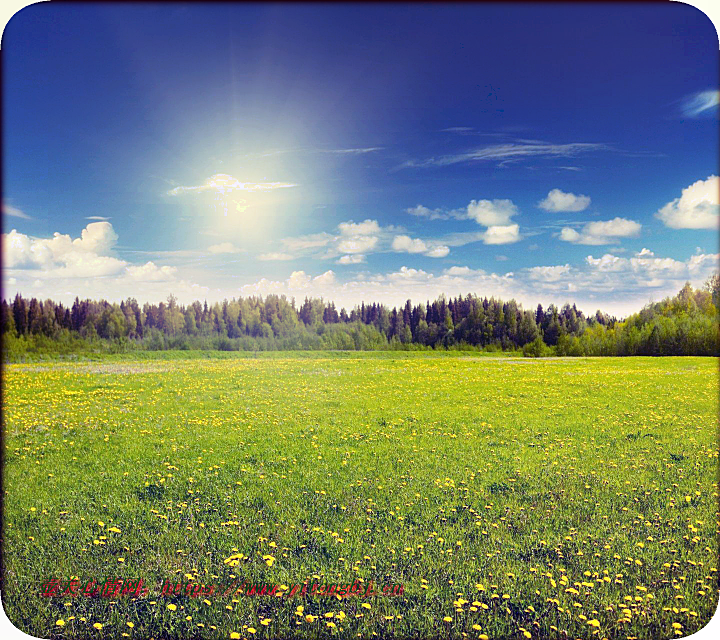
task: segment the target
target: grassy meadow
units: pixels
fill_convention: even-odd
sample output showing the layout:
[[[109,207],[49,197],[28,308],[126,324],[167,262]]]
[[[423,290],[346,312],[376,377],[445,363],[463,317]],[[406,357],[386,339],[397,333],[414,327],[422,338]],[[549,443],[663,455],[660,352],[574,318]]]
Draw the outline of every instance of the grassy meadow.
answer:
[[[379,638],[671,638],[689,635],[709,622],[718,603],[718,361],[713,358],[653,358],[549,359],[495,358],[472,354],[383,353],[230,354],[221,359],[168,357],[6,365],[4,372],[4,550],[3,607],[14,625],[36,637]],[[149,593],[139,597],[42,596],[43,584],[53,577],[81,582],[142,578]],[[291,584],[403,585],[403,593],[393,596],[344,597],[290,594]],[[164,580],[201,585],[282,585],[274,595],[249,595],[230,588],[196,596],[160,593]]]

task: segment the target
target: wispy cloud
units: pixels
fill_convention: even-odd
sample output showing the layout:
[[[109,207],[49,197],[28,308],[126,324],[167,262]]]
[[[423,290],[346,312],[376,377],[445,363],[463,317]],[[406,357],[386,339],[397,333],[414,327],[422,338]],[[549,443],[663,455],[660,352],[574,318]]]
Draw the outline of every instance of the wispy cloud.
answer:
[[[720,102],[720,91],[716,90],[707,90],[698,92],[684,98],[681,104],[681,110],[686,117],[697,117],[701,115],[709,114],[709,112],[714,111]]]
[[[574,157],[588,152],[611,150],[608,145],[600,143],[580,143],[552,144],[539,141],[530,140],[486,146],[458,154],[446,155],[421,161],[412,160],[405,163],[402,167],[416,167],[445,166],[474,161],[491,161],[508,162],[530,157],[563,158]]]
[[[196,186],[178,186],[168,191],[168,195],[174,196],[186,193],[198,193],[208,191],[220,193],[228,193],[234,191],[262,192],[285,188],[290,188],[298,186],[297,184],[280,182],[265,182],[261,183],[245,182],[241,182],[231,176],[224,174],[215,174],[206,180],[202,185]]]
[[[3,204],[2,209],[3,213],[8,216],[29,220],[33,219],[21,210],[8,204]]]
[[[359,155],[373,152],[382,150],[384,147],[369,147],[365,148],[354,148],[332,149],[316,149],[313,151],[320,153],[324,153],[346,155]]]
[[[288,253],[278,252],[272,252],[268,253],[265,253],[258,256],[259,259],[265,261],[288,261],[292,260],[296,257]]]
[[[218,244],[212,245],[208,247],[208,251],[212,254],[228,254],[239,253],[243,251],[242,249],[237,247],[230,242],[224,242]]]
[[[97,216],[88,216],[84,218],[88,220],[101,221],[108,221],[112,218],[111,217]]]

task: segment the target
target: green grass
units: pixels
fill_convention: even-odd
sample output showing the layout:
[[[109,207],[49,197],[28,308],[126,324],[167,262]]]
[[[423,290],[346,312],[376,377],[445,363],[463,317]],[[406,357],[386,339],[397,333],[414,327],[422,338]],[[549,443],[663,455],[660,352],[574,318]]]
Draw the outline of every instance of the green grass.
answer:
[[[718,602],[717,360],[708,358],[492,359],[478,354],[337,353],[249,354],[210,359],[149,358],[5,366],[3,606],[14,625],[38,637],[231,637],[311,637],[477,637],[669,638],[688,635],[708,623]],[[166,579],[230,585],[236,578],[257,584],[353,583],[403,584],[402,596],[359,598],[239,596],[161,597],[159,585]],[[114,578],[143,578],[151,591],[145,598],[41,597],[41,584],[53,576],[101,583]],[[239,552],[248,557],[234,566],[223,561]]]

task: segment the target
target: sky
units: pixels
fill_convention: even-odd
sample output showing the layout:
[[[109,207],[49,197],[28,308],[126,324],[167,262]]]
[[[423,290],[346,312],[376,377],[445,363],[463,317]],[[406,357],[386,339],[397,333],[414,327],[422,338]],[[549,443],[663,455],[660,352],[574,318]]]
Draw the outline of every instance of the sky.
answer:
[[[526,307],[571,302],[590,314],[598,308],[622,317],[678,291],[687,280],[699,287],[718,266],[718,37],[705,14],[686,4],[292,4],[39,4],[25,8],[11,19],[3,34],[3,297],[24,296],[68,302],[78,297],[159,302],[172,293],[182,302],[278,293],[301,300],[319,295],[349,309],[363,300],[394,305],[468,293],[518,300]]]

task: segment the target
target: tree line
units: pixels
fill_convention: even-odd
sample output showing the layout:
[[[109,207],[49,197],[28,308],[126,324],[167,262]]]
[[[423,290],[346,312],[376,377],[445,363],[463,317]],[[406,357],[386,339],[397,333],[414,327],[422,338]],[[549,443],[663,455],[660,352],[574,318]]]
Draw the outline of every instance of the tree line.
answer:
[[[718,275],[697,291],[688,282],[676,296],[651,305],[621,321],[600,311],[588,316],[571,304],[526,310],[514,300],[507,301],[470,294],[454,298],[439,297],[431,302],[391,308],[379,303],[361,304],[348,311],[320,298],[306,298],[298,307],[294,299],[273,295],[232,299],[212,304],[197,302],[181,306],[173,295],[158,304],[139,304],[133,297],[118,303],[76,298],[70,307],[49,300],[27,299],[18,293],[12,301],[2,300],[0,321],[5,359],[15,360],[27,353],[184,349],[253,350],[305,350],[452,349],[521,350],[526,356],[561,355],[573,356],[630,355],[717,355],[719,351],[718,322]]]

